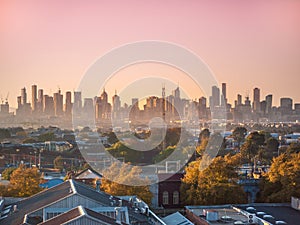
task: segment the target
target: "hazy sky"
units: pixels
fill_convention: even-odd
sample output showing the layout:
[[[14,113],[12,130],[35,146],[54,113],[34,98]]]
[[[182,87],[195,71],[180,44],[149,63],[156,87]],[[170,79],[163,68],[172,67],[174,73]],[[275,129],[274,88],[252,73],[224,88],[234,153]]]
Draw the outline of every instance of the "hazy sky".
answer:
[[[243,94],[249,93],[252,100],[252,88],[260,87],[262,96],[273,93],[274,97],[274,103],[278,105],[279,97],[292,97],[296,102],[300,102],[300,4],[300,0],[277,0],[267,1],[255,0],[243,1],[239,0],[201,1],[140,1],[70,1],[20,1],[2,0],[0,4],[0,93],[4,99],[9,91],[9,105],[16,106],[16,96],[20,94],[20,89],[25,86],[28,91],[28,98],[31,99],[30,88],[32,84],[37,84],[39,88],[43,88],[46,93],[51,94],[60,87],[62,92],[76,90],[81,79],[90,65],[101,56],[112,49],[127,43],[145,40],[160,40],[179,44],[191,50],[204,60],[213,72],[218,82],[226,82],[229,101],[233,102],[237,93]],[[107,87],[111,97],[115,89],[122,89],[122,82],[113,78]],[[175,72],[169,68],[161,71],[168,77],[173,75],[173,81]],[[136,71],[133,75],[138,79],[139,71],[135,68],[129,68],[130,73]],[[180,86],[188,86],[183,79],[178,79]],[[159,71],[156,67],[154,75],[159,76]],[[198,97],[202,93],[195,92],[193,97]],[[128,74],[124,73],[124,81]],[[147,76],[144,70],[143,75]]]

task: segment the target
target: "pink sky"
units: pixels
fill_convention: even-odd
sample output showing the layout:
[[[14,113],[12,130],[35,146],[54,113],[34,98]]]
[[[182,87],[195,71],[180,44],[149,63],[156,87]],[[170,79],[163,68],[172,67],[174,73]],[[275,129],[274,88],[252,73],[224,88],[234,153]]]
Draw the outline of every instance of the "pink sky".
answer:
[[[248,91],[252,99],[252,88],[257,87],[261,88],[262,97],[273,92],[274,98],[274,103],[278,104],[280,97],[292,97],[296,102],[300,102],[299,88],[300,62],[300,1],[296,0],[250,1],[231,0],[225,1],[144,1],[138,0],[132,1],[15,1],[3,0],[0,4],[0,93],[4,99],[9,91],[9,102],[12,106],[16,106],[16,98],[20,93],[20,89],[25,86],[28,90],[30,99],[30,88],[32,84],[36,84],[50,94],[60,87],[63,92],[76,89],[83,75],[90,65],[103,54],[118,46],[137,41],[148,40],[160,40],[179,44],[193,51],[206,62],[215,75],[218,82],[227,82],[229,102],[233,102],[238,92],[244,96]],[[199,97],[199,93],[195,93],[195,97]]]

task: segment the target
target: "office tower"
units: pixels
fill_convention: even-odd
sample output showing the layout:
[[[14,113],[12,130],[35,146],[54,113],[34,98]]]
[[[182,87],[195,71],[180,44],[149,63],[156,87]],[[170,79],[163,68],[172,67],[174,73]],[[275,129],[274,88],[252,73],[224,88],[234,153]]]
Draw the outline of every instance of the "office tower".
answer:
[[[7,100],[6,102],[1,104],[0,107],[0,115],[5,116],[9,115],[9,105]]]
[[[270,114],[272,109],[272,101],[273,97],[270,93],[269,95],[267,95],[265,100],[266,102],[266,114]]]
[[[106,103],[108,102],[108,96],[104,88],[103,91],[101,95],[100,96],[101,100]]]
[[[39,89],[38,92],[37,108],[37,109],[39,113],[42,113],[44,111],[44,107],[43,98],[44,94],[43,96],[43,89]]]
[[[294,105],[295,112],[298,116],[300,113],[300,103],[297,103],[295,104]]]
[[[32,105],[32,112],[36,112],[37,110],[37,85],[32,85],[32,103],[31,101]]]
[[[84,98],[84,107],[83,105],[84,112],[93,112],[93,99],[91,98]]]
[[[258,88],[254,88],[253,93],[253,111],[255,112],[259,112],[260,110],[260,89]]]
[[[220,105],[220,91],[218,87],[217,86],[213,86],[212,89],[212,95],[210,99],[211,100],[210,105],[212,108]]]
[[[66,94],[65,109],[65,113],[67,116],[71,116],[72,112],[72,108],[71,95],[72,95],[70,91],[67,91]]]
[[[17,98],[17,108],[20,109],[22,105],[22,98],[23,97],[19,96]]]
[[[283,115],[287,115],[292,114],[292,112],[293,100],[290,98],[280,98],[280,110],[282,114]]]
[[[56,94],[55,92],[53,97],[54,105],[54,112],[55,116],[59,116],[63,115],[63,94],[62,96],[60,89]]]
[[[121,103],[120,98],[117,94],[117,92],[115,92],[115,94],[112,98],[112,104],[113,102],[112,109],[114,111],[119,111],[121,106]]]
[[[25,87],[21,89],[21,105],[25,105],[27,102],[27,97],[26,88]]]
[[[77,91],[74,91],[74,97],[73,110],[77,112],[80,112],[82,108],[82,99],[81,92]]]
[[[222,83],[222,91],[221,100],[221,104],[222,106],[226,106],[227,104],[227,96],[226,83]]]
[[[43,100],[44,106],[43,105],[44,111],[44,113],[47,115],[53,116],[54,114],[54,102],[53,97],[46,95],[43,96]]]
[[[264,100],[265,101],[261,101],[260,104],[260,111],[264,114],[266,114],[266,110],[267,102]]]
[[[176,98],[174,99],[180,99],[180,90],[178,86],[173,92],[174,94],[172,95]]]
[[[206,119],[207,117],[207,99],[205,97],[201,97],[200,99],[199,97],[199,118],[202,119]]]
[[[242,95],[238,94],[237,97],[237,103],[238,107],[240,105],[242,105]]]

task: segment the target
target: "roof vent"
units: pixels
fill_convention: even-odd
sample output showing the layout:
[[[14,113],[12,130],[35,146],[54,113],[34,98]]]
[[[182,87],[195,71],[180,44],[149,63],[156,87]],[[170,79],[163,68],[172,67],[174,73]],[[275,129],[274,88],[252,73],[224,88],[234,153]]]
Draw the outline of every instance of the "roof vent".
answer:
[[[17,212],[18,210],[17,205],[14,205],[13,208],[13,212]]]

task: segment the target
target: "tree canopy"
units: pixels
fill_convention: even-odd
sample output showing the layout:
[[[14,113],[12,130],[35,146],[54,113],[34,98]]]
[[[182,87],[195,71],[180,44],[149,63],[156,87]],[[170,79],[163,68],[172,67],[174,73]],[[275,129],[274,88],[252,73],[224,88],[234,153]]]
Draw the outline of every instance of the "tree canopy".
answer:
[[[273,159],[273,161],[269,171],[266,173],[261,182],[261,192],[259,197],[259,201],[270,202],[290,202],[291,195],[292,196],[300,198],[300,153],[284,153]]]
[[[152,195],[149,188],[150,181],[146,178],[141,178],[141,170],[139,167],[135,166],[132,167],[128,164],[123,163],[121,166],[120,163],[113,163],[109,168],[104,171],[102,180],[101,185],[101,189],[107,193],[118,196],[127,195],[135,195],[137,196],[147,203],[151,202]],[[124,184],[129,184],[133,182],[134,180],[134,185],[129,186]]]
[[[186,173],[182,180],[181,193],[184,200],[185,198],[185,204],[196,204],[207,205],[216,204],[239,203],[243,203],[247,202],[246,195],[242,188],[237,183],[237,178],[238,176],[235,169],[237,165],[236,165],[234,160],[230,160],[229,156],[222,157],[220,156],[212,160],[204,157],[195,161],[191,162],[185,169]],[[201,164],[201,160],[207,160],[208,167],[202,170],[201,165],[206,164],[202,161]]]
[[[40,174],[39,174],[37,169],[35,168],[26,168],[26,166],[22,164],[19,167],[13,171],[10,177],[10,185],[7,187],[1,187],[0,190],[0,195],[4,196],[21,197],[27,197],[37,193],[43,189],[39,187],[40,179]]]

